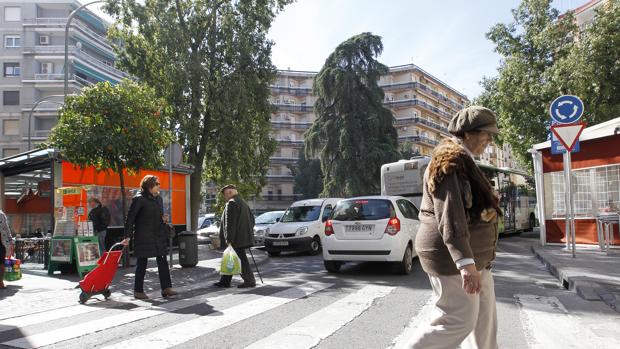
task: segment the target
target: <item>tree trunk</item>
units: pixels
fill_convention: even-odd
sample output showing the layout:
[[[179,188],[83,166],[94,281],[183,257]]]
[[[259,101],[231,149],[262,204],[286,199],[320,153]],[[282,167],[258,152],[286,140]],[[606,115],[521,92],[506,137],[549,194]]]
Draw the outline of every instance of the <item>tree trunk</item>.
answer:
[[[190,176],[190,198],[191,214],[190,216],[191,220],[190,222],[192,230],[197,230],[198,216],[202,197],[201,193],[202,185],[202,166],[198,166],[195,165],[194,172]],[[189,225],[187,228],[189,229]]]

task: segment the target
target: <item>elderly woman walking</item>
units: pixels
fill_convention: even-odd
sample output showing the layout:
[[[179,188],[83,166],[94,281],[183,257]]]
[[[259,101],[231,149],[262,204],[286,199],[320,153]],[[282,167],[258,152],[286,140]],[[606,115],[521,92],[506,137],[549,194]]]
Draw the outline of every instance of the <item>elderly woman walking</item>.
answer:
[[[473,157],[481,155],[499,131],[494,113],[489,109],[477,106],[471,106],[456,113],[449,125],[448,131],[455,137],[443,140],[434,150],[431,161],[424,175],[424,186],[420,214],[421,225],[416,238],[416,250],[423,268],[429,277],[436,301],[433,318],[428,326],[422,327],[410,343],[410,348],[439,349],[470,348],[497,349],[497,327],[496,304],[491,264],[494,259],[498,234],[498,217],[501,213],[496,195],[489,181],[475,163]]]
[[[148,299],[143,287],[148,258],[155,257],[157,264],[160,283],[163,297],[173,296],[177,294],[172,288],[169,266],[166,260],[168,233],[166,225],[167,219],[164,215],[162,199],[160,195],[160,184],[157,176],[147,175],[141,180],[141,191],[132,200],[125,224],[125,237],[124,244],[128,245],[130,238],[134,238],[134,255],[137,259],[135,275],[134,295],[135,299]]]

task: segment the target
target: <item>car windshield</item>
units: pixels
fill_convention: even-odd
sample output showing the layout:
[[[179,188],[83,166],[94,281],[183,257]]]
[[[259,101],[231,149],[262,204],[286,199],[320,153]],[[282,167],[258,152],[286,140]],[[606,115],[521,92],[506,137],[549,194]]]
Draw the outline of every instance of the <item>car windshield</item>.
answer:
[[[390,201],[381,199],[364,199],[362,200],[345,200],[338,203],[332,215],[332,220],[343,221],[354,221],[377,220],[386,219],[395,216],[394,209]]]
[[[321,206],[299,206],[297,207],[291,207],[286,211],[282,217],[281,222],[308,222],[317,220],[320,216]]]
[[[255,224],[273,224],[277,222],[277,219],[282,217],[283,213],[281,212],[267,212],[258,216],[255,221]]]

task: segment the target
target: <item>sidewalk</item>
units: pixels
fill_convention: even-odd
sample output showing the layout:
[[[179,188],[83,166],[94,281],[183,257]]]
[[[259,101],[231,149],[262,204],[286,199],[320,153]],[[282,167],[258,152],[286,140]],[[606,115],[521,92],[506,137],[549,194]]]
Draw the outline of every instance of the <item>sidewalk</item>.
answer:
[[[608,255],[596,248],[576,247],[576,258],[572,258],[571,250],[567,250],[562,246],[541,246],[538,240],[531,243],[531,249],[534,254],[561,283],[569,290],[573,290],[581,297],[590,301],[601,301],[620,313],[620,250],[614,250]]]

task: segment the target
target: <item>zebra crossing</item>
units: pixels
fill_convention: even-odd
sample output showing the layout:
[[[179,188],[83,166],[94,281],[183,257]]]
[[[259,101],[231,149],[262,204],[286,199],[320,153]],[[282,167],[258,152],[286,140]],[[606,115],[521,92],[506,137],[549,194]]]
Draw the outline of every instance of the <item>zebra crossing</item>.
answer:
[[[323,294],[334,299],[274,331],[257,336],[253,342],[239,347],[255,349],[298,348],[302,349],[320,347],[323,341],[353,322],[383,299],[391,297],[397,286],[368,283],[347,288],[344,292],[336,282],[299,280],[295,282],[282,278],[272,279],[252,290],[226,289],[221,290],[205,289],[205,283],[199,283],[185,289],[183,295],[177,299],[146,301],[129,300],[125,295],[116,292],[110,300],[46,310],[30,314],[3,318],[0,322],[0,348],[37,348],[51,346],[55,348],[71,348],[80,347],[80,341],[87,339],[104,348],[166,348],[185,345],[208,337],[216,332],[269,312],[279,312],[285,305],[297,302],[306,302],[313,297]],[[599,324],[576,335],[575,329],[584,327],[562,304],[558,298],[517,293],[514,297],[514,306],[518,308],[524,331],[530,334],[528,340],[528,348],[579,347],[620,348],[620,340],[612,325]],[[402,325],[403,331],[391,341],[384,344],[382,348],[405,348],[407,342],[419,327],[430,319],[433,301],[428,291],[427,299],[409,322]],[[124,326],[141,323],[140,331],[130,331],[122,336]],[[202,312],[182,311],[209,304],[209,310]],[[71,325],[54,326],[55,321]],[[111,337],[104,335],[109,331],[116,334]],[[599,334],[608,332],[607,338]],[[148,324],[158,318],[153,326]],[[229,347],[213,344],[213,347]]]

